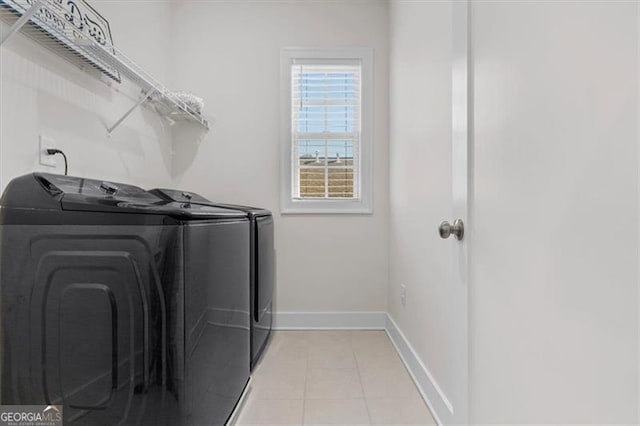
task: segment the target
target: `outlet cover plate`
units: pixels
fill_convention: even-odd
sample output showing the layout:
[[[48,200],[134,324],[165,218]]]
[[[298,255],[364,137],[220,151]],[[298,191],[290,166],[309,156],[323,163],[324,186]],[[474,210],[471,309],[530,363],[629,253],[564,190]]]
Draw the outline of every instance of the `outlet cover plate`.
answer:
[[[40,134],[39,145],[39,163],[44,166],[51,167],[56,167],[56,160],[55,155],[48,155],[46,152],[47,149],[56,148],[55,144],[55,140],[49,137]]]

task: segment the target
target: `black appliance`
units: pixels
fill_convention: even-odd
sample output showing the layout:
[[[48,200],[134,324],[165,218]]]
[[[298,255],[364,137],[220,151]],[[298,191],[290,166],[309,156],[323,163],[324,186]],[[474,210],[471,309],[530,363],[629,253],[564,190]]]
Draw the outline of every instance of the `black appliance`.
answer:
[[[2,405],[43,404],[64,406],[64,424],[110,425],[115,424],[169,425],[224,424],[230,416],[248,380],[249,345],[248,287],[249,233],[244,212],[167,202],[135,186],[41,173],[35,173],[11,180],[0,200],[0,309],[2,325]]]
[[[164,199],[178,202],[245,211],[250,221],[251,255],[251,282],[251,369],[256,365],[265,348],[272,329],[272,303],[274,290],[275,272],[274,226],[272,214],[269,210],[255,207],[217,203],[208,200],[200,195],[186,191],[163,189],[155,189],[150,192]]]

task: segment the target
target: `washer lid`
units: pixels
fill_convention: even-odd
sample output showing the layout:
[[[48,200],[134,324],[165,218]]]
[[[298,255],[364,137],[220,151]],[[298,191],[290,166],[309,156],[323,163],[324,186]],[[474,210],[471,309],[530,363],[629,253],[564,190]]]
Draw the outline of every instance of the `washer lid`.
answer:
[[[135,208],[143,210],[150,209],[161,209],[167,212],[166,214],[172,217],[183,220],[200,220],[223,219],[246,219],[247,215],[243,211],[227,209],[192,203],[185,203],[162,200],[150,206],[146,205],[139,205],[135,203],[122,203],[121,207]]]
[[[105,181],[45,173],[32,173],[12,180],[8,185],[0,201],[0,205],[6,209],[56,210],[75,211],[112,212],[154,214],[167,214],[167,208],[161,205],[163,200],[151,194],[136,186]],[[144,210],[139,208],[145,206]]]
[[[243,211],[249,216],[253,217],[270,216],[272,215],[269,210],[257,207],[219,203],[213,202],[205,198],[198,194],[189,191],[185,191],[170,189],[152,189],[149,192],[166,200],[213,206],[224,209],[230,209]]]

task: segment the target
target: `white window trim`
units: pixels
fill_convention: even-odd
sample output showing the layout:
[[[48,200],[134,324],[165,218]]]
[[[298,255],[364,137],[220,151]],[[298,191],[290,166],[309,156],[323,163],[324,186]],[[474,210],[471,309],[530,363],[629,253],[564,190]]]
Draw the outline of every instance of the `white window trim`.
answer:
[[[281,168],[280,209],[282,214],[373,214],[372,184],[373,172],[372,152],[374,139],[373,130],[373,48],[304,48],[288,47],[281,50],[281,80],[280,84],[281,102]],[[334,59],[338,60],[351,59],[360,60],[362,65],[361,76],[361,100],[360,181],[360,199],[293,199],[291,190],[293,178],[292,171],[291,69],[291,65],[294,59]]]

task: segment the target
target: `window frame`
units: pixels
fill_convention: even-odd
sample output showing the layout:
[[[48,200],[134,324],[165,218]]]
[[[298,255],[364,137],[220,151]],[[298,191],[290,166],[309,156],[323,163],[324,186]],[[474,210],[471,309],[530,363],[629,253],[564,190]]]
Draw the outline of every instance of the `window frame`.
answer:
[[[281,173],[280,206],[282,214],[373,214],[372,191],[373,104],[373,48],[307,48],[287,47],[281,49],[281,80],[280,84],[281,102]],[[291,66],[295,60],[337,61],[354,60],[361,63],[361,87],[359,159],[359,199],[299,199],[293,197],[293,187],[295,180],[293,173],[294,154],[292,120]]]

